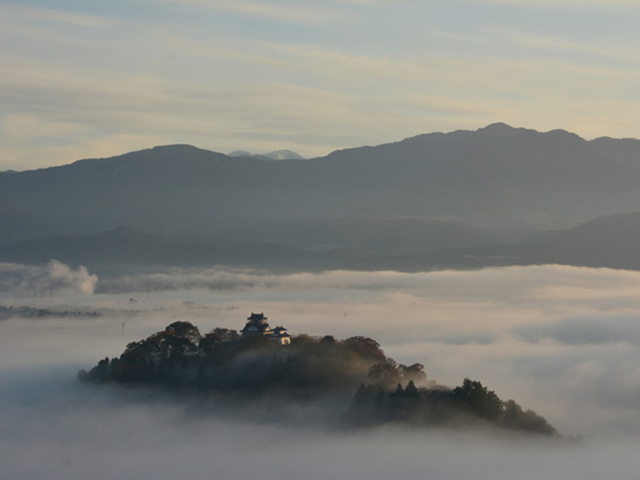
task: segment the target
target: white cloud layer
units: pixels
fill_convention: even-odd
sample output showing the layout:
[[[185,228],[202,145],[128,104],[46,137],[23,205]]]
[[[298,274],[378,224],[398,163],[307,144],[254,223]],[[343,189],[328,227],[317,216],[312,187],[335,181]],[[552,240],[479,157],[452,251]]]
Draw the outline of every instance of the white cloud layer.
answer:
[[[28,298],[5,298],[1,303],[58,309],[100,309],[104,316],[87,318],[6,319],[0,322],[0,380],[4,386],[0,407],[0,474],[3,478],[50,477],[74,479],[149,476],[174,479],[178,471],[190,478],[364,478],[383,475],[401,479],[417,475],[461,479],[503,478],[505,471],[522,479],[561,476],[568,479],[612,477],[629,479],[640,466],[636,452],[640,442],[640,298],[640,272],[553,266],[410,274],[390,272],[330,272],[322,274],[275,275],[238,271],[172,269],[167,272],[99,280],[114,293]],[[73,382],[76,369],[92,367],[101,357],[118,355],[128,342],[146,337],[178,319],[191,321],[205,332],[217,326],[239,329],[251,311],[264,311],[272,323],[287,326],[292,333],[331,334],[341,338],[362,334],[379,340],[388,355],[403,363],[423,362],[430,379],[454,386],[466,376],[480,380],[504,398],[511,398],[543,415],[563,433],[584,436],[584,443],[565,448],[438,432],[408,432],[389,430],[341,435],[308,426],[294,428],[221,418],[213,412],[201,417],[197,409],[149,393],[115,389],[81,388]]]

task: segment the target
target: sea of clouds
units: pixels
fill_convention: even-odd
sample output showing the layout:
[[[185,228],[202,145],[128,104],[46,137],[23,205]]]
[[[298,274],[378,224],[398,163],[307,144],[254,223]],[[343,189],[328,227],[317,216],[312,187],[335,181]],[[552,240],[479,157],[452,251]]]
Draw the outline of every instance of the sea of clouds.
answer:
[[[45,308],[52,311],[99,312],[100,316],[10,318],[0,321],[0,478],[239,478],[398,478],[485,479],[508,478],[632,478],[640,466],[640,272],[555,266],[515,267],[465,272],[448,271],[410,274],[393,272],[335,272],[280,275],[263,272],[211,269],[174,269],[98,279],[87,271],[54,263],[41,267],[0,264],[0,305]],[[454,387],[466,377],[481,381],[504,399],[512,398],[542,415],[564,434],[582,437],[582,442],[562,444],[499,438],[487,439],[485,435],[443,431],[419,431],[385,428],[364,432],[340,433],[311,424],[294,427],[216,415],[214,410],[205,415],[154,392],[82,385],[75,381],[76,370],[93,366],[101,358],[120,355],[127,343],[148,336],[176,320],[189,320],[206,332],[217,326],[240,329],[251,311],[264,311],[272,325],[284,325],[291,333],[328,334],[341,338],[359,334],[378,339],[387,355],[403,363],[422,362],[430,379]]]

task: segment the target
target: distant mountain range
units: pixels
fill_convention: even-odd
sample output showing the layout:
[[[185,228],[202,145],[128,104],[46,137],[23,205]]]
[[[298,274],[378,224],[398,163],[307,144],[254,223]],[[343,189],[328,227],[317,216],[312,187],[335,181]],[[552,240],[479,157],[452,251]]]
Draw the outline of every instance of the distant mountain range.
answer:
[[[0,262],[39,264],[55,259],[74,266],[83,265],[98,273],[114,273],[134,267],[201,267],[219,265],[237,267],[265,268],[292,271],[302,270],[313,271],[340,269],[371,270],[424,271],[448,268],[457,269],[473,269],[496,266],[555,264],[640,270],[640,213],[605,216],[566,231],[540,234],[537,238],[510,244],[487,244],[487,236],[460,235],[456,244],[455,233],[470,233],[455,225],[434,225],[432,243],[427,242],[421,250],[393,240],[393,236],[351,238],[347,228],[345,232],[347,243],[318,249],[284,246],[269,242],[241,242],[201,236],[197,237],[167,238],[123,227],[99,234],[84,236],[76,235],[29,239],[0,247]],[[399,233],[416,226],[389,221],[388,227],[398,226],[397,230],[388,229]],[[382,228],[387,221],[368,219],[375,228]]]
[[[29,239],[0,247],[0,261],[31,264],[41,264],[53,259],[59,260],[67,264],[88,266],[94,271],[116,271],[137,266],[181,266],[185,267],[211,265],[246,266],[268,268],[290,268],[294,267],[317,268],[321,265],[316,254],[274,244],[254,242],[250,244],[220,240],[207,237],[195,237],[172,239],[124,227],[93,235],[69,235]]]
[[[414,255],[399,255],[384,260],[388,263],[376,267],[412,271],[430,270],[446,268],[469,269],[497,266],[556,264],[590,267],[602,267],[620,269],[640,270],[640,213],[628,213],[601,217],[571,229],[543,234],[536,238],[508,245],[496,245],[465,248],[445,248]]]
[[[260,154],[252,154],[251,152],[240,150],[229,153],[229,157],[251,157],[263,159],[268,160],[302,160],[306,159],[295,152],[289,150],[279,150],[268,153]]]
[[[81,160],[68,165],[29,171],[0,173],[0,245],[5,245],[3,258],[19,258],[18,251],[37,251],[38,242],[80,242],[65,255],[81,255],[82,242],[99,241],[108,231],[150,232],[144,243],[149,245],[126,260],[161,257],[187,263],[186,253],[168,252],[187,238],[216,243],[218,251],[244,250],[235,256],[245,258],[259,246],[273,258],[313,258],[304,262],[344,262],[407,264],[430,266],[445,260],[464,264],[463,259],[516,257],[533,262],[559,254],[565,244],[579,240],[583,242],[598,225],[613,225],[599,228],[606,249],[621,239],[612,229],[624,230],[623,224],[633,224],[633,216],[607,217],[570,231],[579,224],[607,215],[640,210],[640,140],[603,138],[588,141],[560,129],[544,133],[496,123],[479,130],[427,134],[384,145],[341,150],[324,157],[302,161],[290,159],[275,161],[245,155],[234,157],[185,145],[157,147],[110,158]],[[598,236],[593,234],[594,241],[584,248],[568,247],[562,258],[585,263],[596,248]],[[221,256],[210,256],[192,245],[193,258],[205,263]],[[620,253],[633,247],[631,238],[628,244],[618,245]],[[551,238],[547,233],[553,230],[565,232]],[[496,254],[490,245],[503,245]],[[606,262],[615,263],[612,253]],[[625,266],[632,260],[621,258]]]

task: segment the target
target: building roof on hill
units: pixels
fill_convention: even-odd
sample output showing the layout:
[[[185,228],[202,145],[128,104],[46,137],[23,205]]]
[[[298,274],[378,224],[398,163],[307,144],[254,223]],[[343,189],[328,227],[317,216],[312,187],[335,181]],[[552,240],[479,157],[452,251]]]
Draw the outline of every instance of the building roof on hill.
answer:
[[[258,313],[252,312],[251,316],[247,318],[247,322],[245,326],[240,332],[244,335],[252,335],[256,334],[269,335],[274,333],[267,322],[267,319],[262,312]]]
[[[283,337],[291,337],[291,335],[287,333],[287,329],[281,326],[279,326],[275,328],[274,327],[272,336]]]

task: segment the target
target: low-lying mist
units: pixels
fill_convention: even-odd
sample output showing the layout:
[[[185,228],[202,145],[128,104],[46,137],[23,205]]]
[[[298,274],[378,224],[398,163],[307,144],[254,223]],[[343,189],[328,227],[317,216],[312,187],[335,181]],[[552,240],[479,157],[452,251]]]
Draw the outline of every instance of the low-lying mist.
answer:
[[[395,273],[331,272],[320,274],[273,275],[263,272],[179,269],[95,280],[94,288],[50,289],[38,294],[15,279],[2,285],[0,305],[75,314],[33,317],[8,314],[0,323],[0,426],[0,477],[5,478],[319,478],[544,478],[629,478],[640,465],[637,453],[640,440],[640,272],[546,266],[503,268],[469,272]],[[271,325],[284,325],[292,334],[333,335],[341,339],[359,334],[377,339],[387,355],[404,364],[423,363],[429,379],[455,387],[465,376],[480,381],[504,399],[512,398],[542,415],[562,433],[583,437],[582,443],[562,445],[524,439],[517,441],[461,431],[381,428],[370,431],[337,432],[313,422],[256,421],[255,415],[222,416],[211,406],[205,412],[158,392],[81,384],[74,379],[78,369],[92,367],[101,358],[120,355],[127,343],[142,339],[177,320],[191,321],[204,333],[218,326],[241,329],[251,311],[264,311]],[[93,279],[90,273],[61,267],[65,272]],[[12,277],[2,266],[0,278]],[[97,312],[101,315],[80,315],[76,312]]]

